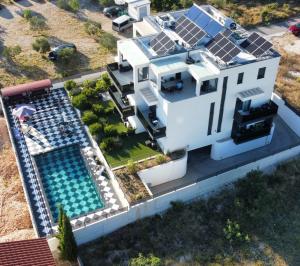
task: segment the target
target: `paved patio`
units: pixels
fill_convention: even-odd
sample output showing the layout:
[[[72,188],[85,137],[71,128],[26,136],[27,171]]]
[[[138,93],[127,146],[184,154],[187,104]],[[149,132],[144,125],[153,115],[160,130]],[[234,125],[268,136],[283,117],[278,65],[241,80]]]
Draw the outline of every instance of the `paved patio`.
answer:
[[[201,181],[213,176],[252,162],[279,152],[295,146],[300,145],[300,139],[287,125],[278,115],[274,120],[275,124],[275,130],[272,141],[269,145],[225,159],[217,161],[210,159],[210,147],[199,149],[189,152],[188,157],[188,170],[186,175],[182,178],[149,188],[150,189],[154,197],[183,187],[193,183]]]

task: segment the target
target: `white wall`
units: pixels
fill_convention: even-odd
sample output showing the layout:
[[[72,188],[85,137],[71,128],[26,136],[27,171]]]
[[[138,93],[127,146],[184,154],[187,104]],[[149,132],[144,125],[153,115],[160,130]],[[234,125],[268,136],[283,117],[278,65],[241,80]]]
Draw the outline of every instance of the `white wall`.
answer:
[[[217,141],[212,145],[211,154],[211,158],[215,160],[221,160],[232,156],[252,150],[253,150],[271,143],[272,138],[273,136],[275,125],[273,124],[270,134],[266,136],[242,143],[238,144],[235,144],[232,138]]]
[[[281,99],[277,94],[273,93],[272,98],[274,102],[278,105],[278,113],[280,116],[291,129],[300,137],[300,116],[299,116],[295,113],[287,106],[285,104],[284,100]]]
[[[192,184],[188,186],[171,192],[131,207],[129,210],[93,224],[91,224],[83,228],[75,230],[74,233],[77,243],[82,244],[96,239],[102,236],[110,233],[122,227],[139,219],[162,212],[168,209],[171,201],[189,201],[198,197],[203,197],[209,193],[219,189],[225,185],[231,183],[244,176],[250,171],[258,168],[263,170],[300,154],[300,146],[295,147],[267,157],[224,173],[220,174],[197,183]]]
[[[187,152],[184,157],[176,160],[173,160],[169,162],[146,169],[139,171],[138,174],[142,181],[146,183],[149,187],[158,185],[173,180],[183,177],[186,173],[187,169]]]

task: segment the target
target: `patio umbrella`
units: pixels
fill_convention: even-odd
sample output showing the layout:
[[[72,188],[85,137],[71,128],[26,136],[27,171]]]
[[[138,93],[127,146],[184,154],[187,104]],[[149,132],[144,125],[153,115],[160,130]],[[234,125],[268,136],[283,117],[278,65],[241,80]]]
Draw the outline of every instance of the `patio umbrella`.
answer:
[[[19,104],[21,105],[17,105],[16,108],[13,109],[13,115],[17,117],[22,121],[27,117],[30,117],[36,110],[34,106],[33,105],[25,104]]]

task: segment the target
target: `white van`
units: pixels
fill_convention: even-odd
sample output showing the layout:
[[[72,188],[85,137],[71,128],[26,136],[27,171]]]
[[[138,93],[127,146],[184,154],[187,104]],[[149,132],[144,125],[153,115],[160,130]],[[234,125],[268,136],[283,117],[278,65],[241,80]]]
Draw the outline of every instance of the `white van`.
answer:
[[[126,29],[131,27],[133,22],[133,20],[127,15],[123,15],[119,17],[112,21],[112,29],[118,32],[122,32],[126,30]]]

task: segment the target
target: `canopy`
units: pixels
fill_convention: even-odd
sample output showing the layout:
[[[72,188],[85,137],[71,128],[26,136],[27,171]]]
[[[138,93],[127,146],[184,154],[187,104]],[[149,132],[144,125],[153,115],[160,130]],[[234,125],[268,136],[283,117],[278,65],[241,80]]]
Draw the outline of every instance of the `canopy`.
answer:
[[[50,88],[52,87],[52,83],[50,79],[46,79],[44,80],[36,81],[29,83],[22,84],[14,86],[12,86],[1,89],[1,95],[4,97],[8,97],[17,95],[22,94],[26,92],[38,91],[39,90]]]

